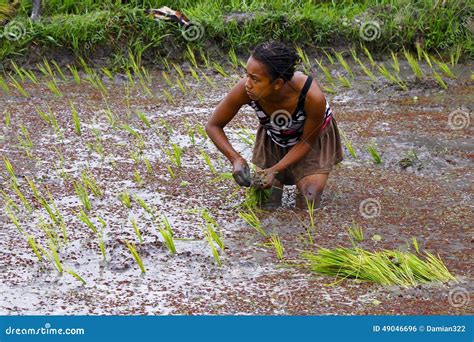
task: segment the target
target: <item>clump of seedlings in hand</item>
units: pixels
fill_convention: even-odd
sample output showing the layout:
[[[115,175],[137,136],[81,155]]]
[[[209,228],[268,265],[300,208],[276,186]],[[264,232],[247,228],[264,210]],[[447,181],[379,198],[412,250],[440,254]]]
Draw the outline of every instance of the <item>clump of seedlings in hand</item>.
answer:
[[[141,270],[142,273],[146,273],[146,270],[142,260],[140,256],[137,251],[136,247],[133,243],[129,243],[126,239],[125,242],[126,246],[132,255],[132,256]]]
[[[162,221],[159,228],[160,233],[164,241],[165,245],[172,255],[176,253],[176,248],[174,242],[174,235],[170,224],[166,216],[167,215],[162,215]]]

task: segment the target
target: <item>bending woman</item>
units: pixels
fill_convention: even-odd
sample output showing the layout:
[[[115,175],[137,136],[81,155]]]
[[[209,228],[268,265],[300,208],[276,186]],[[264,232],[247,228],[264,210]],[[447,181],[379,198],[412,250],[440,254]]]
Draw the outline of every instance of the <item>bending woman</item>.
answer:
[[[299,191],[295,204],[302,209],[307,206],[306,200],[315,201],[315,207],[319,207],[321,195],[333,166],[342,161],[343,155],[339,133],[334,115],[316,81],[300,72],[295,72],[296,65],[299,60],[297,53],[293,48],[277,41],[258,45],[253,51],[246,64],[246,77],[239,81],[218,105],[206,124],[207,133],[217,147],[233,165],[233,177],[240,186],[250,186],[250,171],[247,162],[230,144],[224,132],[224,128],[234,117],[243,105],[249,105],[255,110],[259,123],[253,153],[252,162],[262,170],[264,181],[263,188],[272,188],[268,206],[275,206],[280,204],[283,186],[296,184]]]

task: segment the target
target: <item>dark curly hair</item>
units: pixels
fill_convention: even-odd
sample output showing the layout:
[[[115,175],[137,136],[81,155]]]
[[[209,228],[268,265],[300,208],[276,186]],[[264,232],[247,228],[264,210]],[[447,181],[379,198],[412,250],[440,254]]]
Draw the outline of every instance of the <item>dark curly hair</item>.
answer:
[[[300,59],[298,55],[293,47],[280,42],[264,42],[255,47],[251,55],[254,58],[265,65],[269,74],[271,77],[272,82],[278,78],[281,78],[285,81],[290,81],[294,74],[296,66]]]

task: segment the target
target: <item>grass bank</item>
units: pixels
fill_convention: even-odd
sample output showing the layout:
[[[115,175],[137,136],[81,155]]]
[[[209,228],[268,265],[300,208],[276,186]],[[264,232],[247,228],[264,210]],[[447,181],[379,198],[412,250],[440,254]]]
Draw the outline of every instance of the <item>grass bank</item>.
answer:
[[[364,45],[375,54],[399,50],[405,47],[413,50],[417,44],[426,50],[446,57],[454,49],[461,49],[464,58],[472,58],[474,54],[472,37],[473,25],[473,2],[456,0],[443,3],[439,1],[410,1],[368,0],[363,2],[349,1],[298,1],[278,0],[269,2],[261,0],[250,1],[232,0],[210,1],[129,1],[125,4],[111,0],[102,1],[88,0],[79,2],[67,0],[53,0],[46,3],[41,20],[34,22],[27,19],[32,7],[29,1],[23,1],[14,20],[4,27],[0,40],[0,62],[12,59],[28,62],[36,61],[51,54],[57,59],[74,59],[80,56],[102,60],[104,64],[118,68],[125,67],[129,50],[143,57],[145,61],[155,61],[157,57],[180,58],[187,47],[204,49],[212,55],[227,55],[228,50],[234,50],[238,53],[247,54],[250,48],[261,41],[276,39],[302,45],[306,48],[338,48]],[[144,9],[158,8],[164,5],[181,10],[197,25],[191,30],[182,30],[175,24],[168,22],[157,22],[145,14]]]

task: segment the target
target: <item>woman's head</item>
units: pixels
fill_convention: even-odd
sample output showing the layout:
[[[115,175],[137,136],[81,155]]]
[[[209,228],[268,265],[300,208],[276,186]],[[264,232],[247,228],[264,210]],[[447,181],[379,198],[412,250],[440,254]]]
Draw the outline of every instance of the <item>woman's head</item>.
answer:
[[[247,63],[247,74],[246,89],[250,97],[257,98],[267,96],[270,92],[279,90],[283,86],[285,82],[290,81],[294,74],[299,58],[294,48],[279,42],[267,42],[259,45],[254,49]]]

